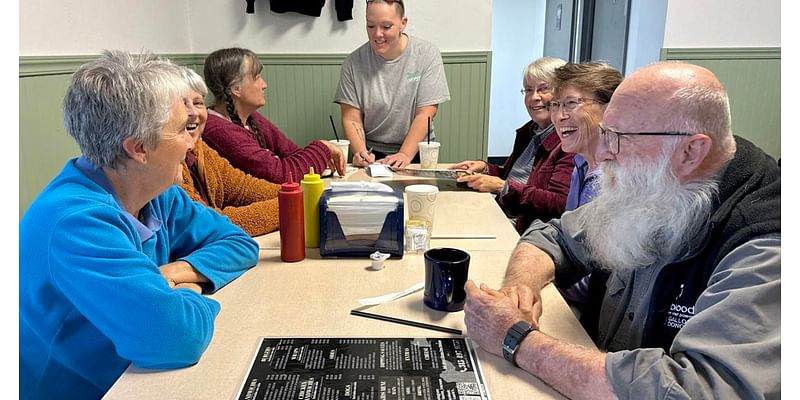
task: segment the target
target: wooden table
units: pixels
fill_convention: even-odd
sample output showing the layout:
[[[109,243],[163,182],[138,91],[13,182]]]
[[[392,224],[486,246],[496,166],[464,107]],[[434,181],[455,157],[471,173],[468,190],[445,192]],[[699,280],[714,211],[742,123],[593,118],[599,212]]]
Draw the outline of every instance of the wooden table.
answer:
[[[425,279],[422,254],[406,254],[402,259],[390,258],[382,271],[369,270],[369,259],[321,259],[317,249],[307,249],[306,260],[296,263],[282,263],[279,256],[277,232],[257,238],[262,247],[259,263],[239,278],[210,296],[221,303],[222,308],[216,320],[214,337],[197,365],[177,370],[146,370],[131,366],[107,393],[106,399],[235,399],[248,370],[260,336],[285,337],[447,337],[445,333],[348,315],[350,310],[361,306],[356,300],[403,290]],[[518,237],[514,229],[496,205],[491,195],[471,192],[439,192],[433,233],[442,232],[463,234],[476,233],[496,235],[497,239],[445,239],[432,241],[431,246],[449,246],[464,249],[471,254],[470,278],[496,288],[500,286],[508,259]],[[543,398],[562,398],[559,394],[536,378],[512,366],[501,358],[478,349],[478,355],[492,399]],[[541,331],[568,342],[595,347],[554,286],[550,285],[542,292],[544,312],[541,321]],[[371,308],[371,312],[464,330],[463,312],[446,313],[425,308],[420,291],[400,299]]]

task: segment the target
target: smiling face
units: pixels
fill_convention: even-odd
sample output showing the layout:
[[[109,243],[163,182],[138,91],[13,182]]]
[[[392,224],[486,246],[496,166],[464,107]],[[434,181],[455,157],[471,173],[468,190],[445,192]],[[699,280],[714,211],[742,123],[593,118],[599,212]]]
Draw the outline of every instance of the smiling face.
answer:
[[[526,77],[524,82],[523,89],[525,90],[524,99],[524,103],[531,118],[540,128],[544,128],[550,125],[550,113],[546,106],[553,97],[553,93],[550,85],[546,82],[541,80],[528,78]]]
[[[191,91],[188,97],[189,105],[191,112],[195,117],[187,123],[187,130],[195,141],[199,140],[204,130],[208,115],[207,109],[204,102],[204,96],[197,92]]]
[[[392,60],[400,56],[403,50],[402,33],[406,26],[407,22],[407,17],[401,17],[397,9],[398,5],[386,3],[367,3],[366,20],[367,32],[370,46],[375,53],[386,60]]]
[[[562,149],[567,152],[577,153],[589,160],[594,160],[594,156],[599,140],[598,126],[602,119],[605,106],[595,101],[580,102],[573,111],[567,112],[563,106],[551,111],[551,117],[560,138]],[[563,104],[580,99],[593,99],[593,93],[578,89],[572,86],[565,86],[559,90],[559,95],[555,100]]]
[[[159,193],[175,183],[182,175],[182,162],[185,158],[187,152],[193,148],[194,140],[187,129],[190,120],[196,120],[197,118],[185,100],[179,98],[171,108],[170,117],[162,130],[160,139],[156,147],[148,150],[147,163],[151,170],[151,182],[158,184],[159,188]]]

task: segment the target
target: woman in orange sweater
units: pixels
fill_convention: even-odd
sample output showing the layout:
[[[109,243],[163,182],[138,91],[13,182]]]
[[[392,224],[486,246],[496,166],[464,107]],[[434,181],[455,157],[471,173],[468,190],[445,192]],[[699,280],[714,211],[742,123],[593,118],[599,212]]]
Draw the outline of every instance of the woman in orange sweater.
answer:
[[[203,79],[191,69],[185,67],[184,74],[186,82],[191,88],[193,92],[188,100],[197,117],[194,124],[190,123],[187,128],[196,141],[193,149],[188,152],[183,164],[182,176],[178,177],[180,186],[186,191],[193,200],[201,202],[225,216],[251,236],[259,236],[278,229],[278,193],[280,186],[252,176],[234,167],[224,158],[202,141],[202,135],[208,116],[204,101],[208,91]]]

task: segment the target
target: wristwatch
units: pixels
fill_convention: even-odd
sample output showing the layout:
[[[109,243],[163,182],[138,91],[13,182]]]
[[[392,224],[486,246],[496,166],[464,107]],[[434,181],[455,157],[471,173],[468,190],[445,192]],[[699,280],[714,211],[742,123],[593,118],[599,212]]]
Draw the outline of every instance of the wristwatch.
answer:
[[[535,329],[528,323],[524,321],[519,321],[512,326],[508,331],[503,342],[503,357],[514,365],[519,367],[515,361],[516,353],[522,341],[528,334]]]

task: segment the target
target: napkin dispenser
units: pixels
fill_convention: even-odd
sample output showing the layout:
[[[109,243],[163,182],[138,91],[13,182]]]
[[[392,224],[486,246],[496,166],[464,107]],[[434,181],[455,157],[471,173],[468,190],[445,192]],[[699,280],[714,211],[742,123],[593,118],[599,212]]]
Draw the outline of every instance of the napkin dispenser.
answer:
[[[320,255],[348,257],[368,256],[376,251],[402,258],[404,250],[404,220],[403,195],[393,191],[376,191],[355,189],[351,190],[328,190],[323,191],[319,204],[320,242]]]

